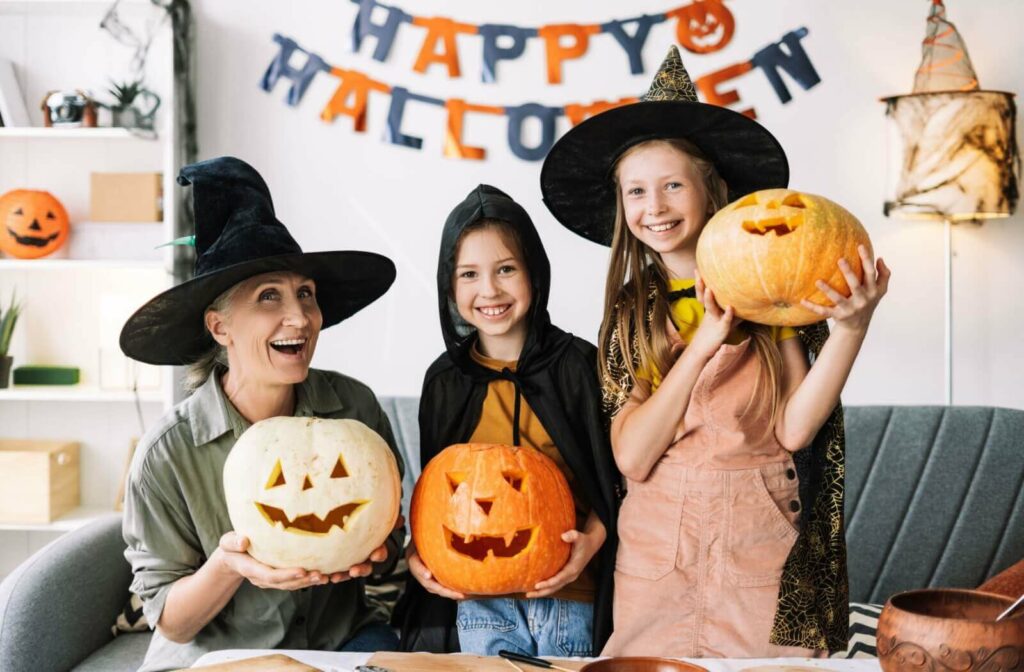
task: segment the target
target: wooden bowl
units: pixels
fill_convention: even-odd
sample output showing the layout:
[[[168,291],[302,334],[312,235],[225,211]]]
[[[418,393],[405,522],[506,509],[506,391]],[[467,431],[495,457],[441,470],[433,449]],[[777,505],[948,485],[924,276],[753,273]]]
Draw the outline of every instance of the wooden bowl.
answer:
[[[886,672],[1024,672],[1024,616],[1019,613],[998,623],[995,618],[1013,602],[1011,598],[978,591],[951,589],[928,589],[899,593],[888,600],[880,616],[877,635],[877,652],[882,669]]]
[[[655,657],[617,657],[599,660],[584,665],[579,672],[709,672],[706,668],[682,661]]]

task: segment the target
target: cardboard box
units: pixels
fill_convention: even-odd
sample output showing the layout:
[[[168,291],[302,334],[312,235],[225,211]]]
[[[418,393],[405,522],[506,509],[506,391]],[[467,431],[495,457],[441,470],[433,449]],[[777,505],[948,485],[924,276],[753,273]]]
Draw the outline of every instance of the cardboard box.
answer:
[[[80,506],[79,462],[79,444],[75,442],[0,439],[0,522],[20,524],[48,523]]]
[[[158,173],[91,173],[91,199],[90,220],[96,222],[158,222],[162,220],[162,175]]]

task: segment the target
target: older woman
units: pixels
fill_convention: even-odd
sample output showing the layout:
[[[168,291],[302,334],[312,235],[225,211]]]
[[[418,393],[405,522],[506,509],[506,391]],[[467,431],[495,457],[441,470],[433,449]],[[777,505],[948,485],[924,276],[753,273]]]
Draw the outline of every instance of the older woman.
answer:
[[[187,667],[205,652],[227,648],[279,648],[372,651],[396,647],[397,641],[385,622],[388,615],[365,599],[363,577],[391,568],[404,533],[400,528],[363,563],[330,576],[298,568],[271,568],[247,555],[248,540],[233,532],[225,502],[222,472],[226,457],[240,434],[251,424],[276,415],[359,419],[386,439],[402,465],[387,418],[369,387],[341,374],[309,368],[320,331],[347,318],[382,295],[394,281],[394,265],[383,256],[360,252],[303,253],[275,215],[267,185],[253,168],[236,158],[224,157],[184,167],[177,181],[192,186],[196,225],[196,277],[155,297],[129,319],[121,333],[121,347],[129,357],[152,364],[190,364],[187,382],[193,393],[143,436],[129,473],[123,531],[134,576],[132,590],[140,595],[148,622],[156,629],[142,671]]]

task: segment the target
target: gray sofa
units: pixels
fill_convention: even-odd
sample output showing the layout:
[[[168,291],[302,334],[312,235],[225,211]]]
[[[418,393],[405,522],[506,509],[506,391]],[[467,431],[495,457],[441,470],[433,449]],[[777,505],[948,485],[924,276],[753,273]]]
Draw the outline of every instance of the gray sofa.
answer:
[[[884,602],[887,596],[900,590],[935,585],[972,587],[1024,557],[1024,411],[982,407],[864,407],[846,408],[847,456],[847,531],[852,602]],[[148,645],[149,633],[111,635],[110,627],[128,599],[130,571],[124,559],[119,516],[113,514],[63,536],[34,555],[0,584],[0,668],[3,672],[124,671],[137,669]],[[417,399],[395,398],[383,400],[409,467],[405,476],[406,505],[418,471]]]

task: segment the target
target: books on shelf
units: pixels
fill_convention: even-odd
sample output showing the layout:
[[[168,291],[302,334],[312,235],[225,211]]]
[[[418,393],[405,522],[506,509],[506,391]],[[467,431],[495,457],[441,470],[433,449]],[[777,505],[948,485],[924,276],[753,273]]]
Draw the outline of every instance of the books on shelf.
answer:
[[[31,123],[22,93],[15,76],[14,65],[10,60],[0,58],[0,126],[13,127],[29,127]]]

